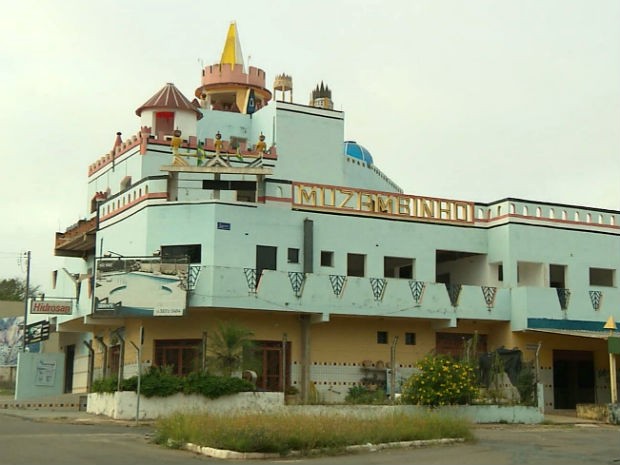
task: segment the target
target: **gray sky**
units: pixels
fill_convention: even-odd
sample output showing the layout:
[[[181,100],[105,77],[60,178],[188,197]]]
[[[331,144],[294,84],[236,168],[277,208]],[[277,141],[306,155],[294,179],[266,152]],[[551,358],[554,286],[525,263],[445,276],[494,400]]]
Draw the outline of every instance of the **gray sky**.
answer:
[[[111,148],[117,130],[127,137],[138,132],[140,122],[134,111],[167,82],[173,82],[190,99],[199,83],[201,64],[218,63],[229,22],[236,19],[245,61],[266,70],[268,85],[282,71],[293,76],[295,101],[307,105],[311,89],[322,80],[332,89],[336,109],[345,111],[345,138],[363,143],[371,152],[378,167],[411,194],[485,202],[511,197],[620,210],[620,0],[423,0],[381,1],[352,0],[240,1],[141,0],[127,1],[22,1],[3,2],[0,32],[0,96],[4,113],[0,129],[4,145],[0,183],[0,278],[25,277],[25,268],[18,263],[19,253],[32,250],[32,282],[49,289],[51,271],[63,263],[53,256],[54,235],[87,215],[87,167]]]

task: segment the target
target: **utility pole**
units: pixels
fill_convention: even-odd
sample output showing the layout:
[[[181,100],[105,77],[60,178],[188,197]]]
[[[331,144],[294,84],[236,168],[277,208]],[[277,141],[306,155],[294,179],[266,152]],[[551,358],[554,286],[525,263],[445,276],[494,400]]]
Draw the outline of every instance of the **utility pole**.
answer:
[[[23,337],[22,352],[26,351],[27,326],[28,312],[29,287],[30,279],[30,272],[31,250],[26,253],[27,270],[26,279],[26,284],[24,294],[24,310],[23,333]]]

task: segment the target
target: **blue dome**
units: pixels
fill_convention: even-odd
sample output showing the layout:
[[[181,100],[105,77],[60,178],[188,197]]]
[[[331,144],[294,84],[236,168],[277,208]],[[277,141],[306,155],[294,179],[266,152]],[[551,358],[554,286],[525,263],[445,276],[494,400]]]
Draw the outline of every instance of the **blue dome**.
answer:
[[[355,158],[364,162],[369,165],[373,165],[373,159],[370,153],[366,148],[359,144],[354,141],[344,141],[344,151],[345,155]]]

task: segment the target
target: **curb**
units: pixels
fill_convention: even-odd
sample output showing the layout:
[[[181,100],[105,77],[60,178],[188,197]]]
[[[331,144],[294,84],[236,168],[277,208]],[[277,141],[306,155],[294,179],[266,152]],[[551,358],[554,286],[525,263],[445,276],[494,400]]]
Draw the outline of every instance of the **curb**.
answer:
[[[357,445],[345,446],[346,452],[373,452],[385,449],[400,448],[405,448],[409,447],[414,448],[438,445],[445,445],[465,442],[465,438],[443,438],[441,439],[404,441],[386,443]],[[181,448],[195,453],[215,458],[226,459],[245,460],[258,459],[258,460],[283,458],[282,454],[276,453],[240,452],[197,445],[192,443],[187,443]],[[301,455],[300,451],[291,451],[286,457],[297,456]]]

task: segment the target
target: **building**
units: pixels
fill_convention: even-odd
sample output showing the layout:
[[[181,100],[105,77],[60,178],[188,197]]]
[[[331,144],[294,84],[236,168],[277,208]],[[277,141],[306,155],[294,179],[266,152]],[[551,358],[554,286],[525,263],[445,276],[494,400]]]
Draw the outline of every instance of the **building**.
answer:
[[[576,403],[610,401],[610,367],[604,322],[620,320],[617,272],[620,261],[620,211],[509,198],[487,203],[406,194],[378,168],[372,155],[360,143],[344,140],[344,113],[333,110],[332,91],[322,83],[312,93],[311,106],[292,103],[293,78],[284,74],[277,76],[271,93],[264,70],[245,66],[235,23],[230,26],[220,62],[205,67],[192,102],[170,82],[135,111],[140,120],[138,133],[124,139],[117,134],[112,150],[89,166],[85,217],[56,236],[55,255],[67,257],[67,267],[57,271],[56,287],[46,298],[72,301],[72,314],[56,316],[60,347],[67,353],[68,390],[87,392],[92,378],[112,373],[133,376],[139,367],[134,344],[141,347],[140,366],[169,365],[182,374],[202,367],[209,336],[219,321],[238,321],[253,331],[263,364],[257,380],[261,389],[280,390],[292,383],[307,396],[312,383],[327,402],[342,399],[351,386],[371,380],[384,383],[391,360],[400,378],[408,376],[416,361],[431,351],[455,353],[476,333],[482,351],[519,347],[528,361],[537,358],[547,409],[574,408]],[[279,89],[283,100],[271,100]]]

